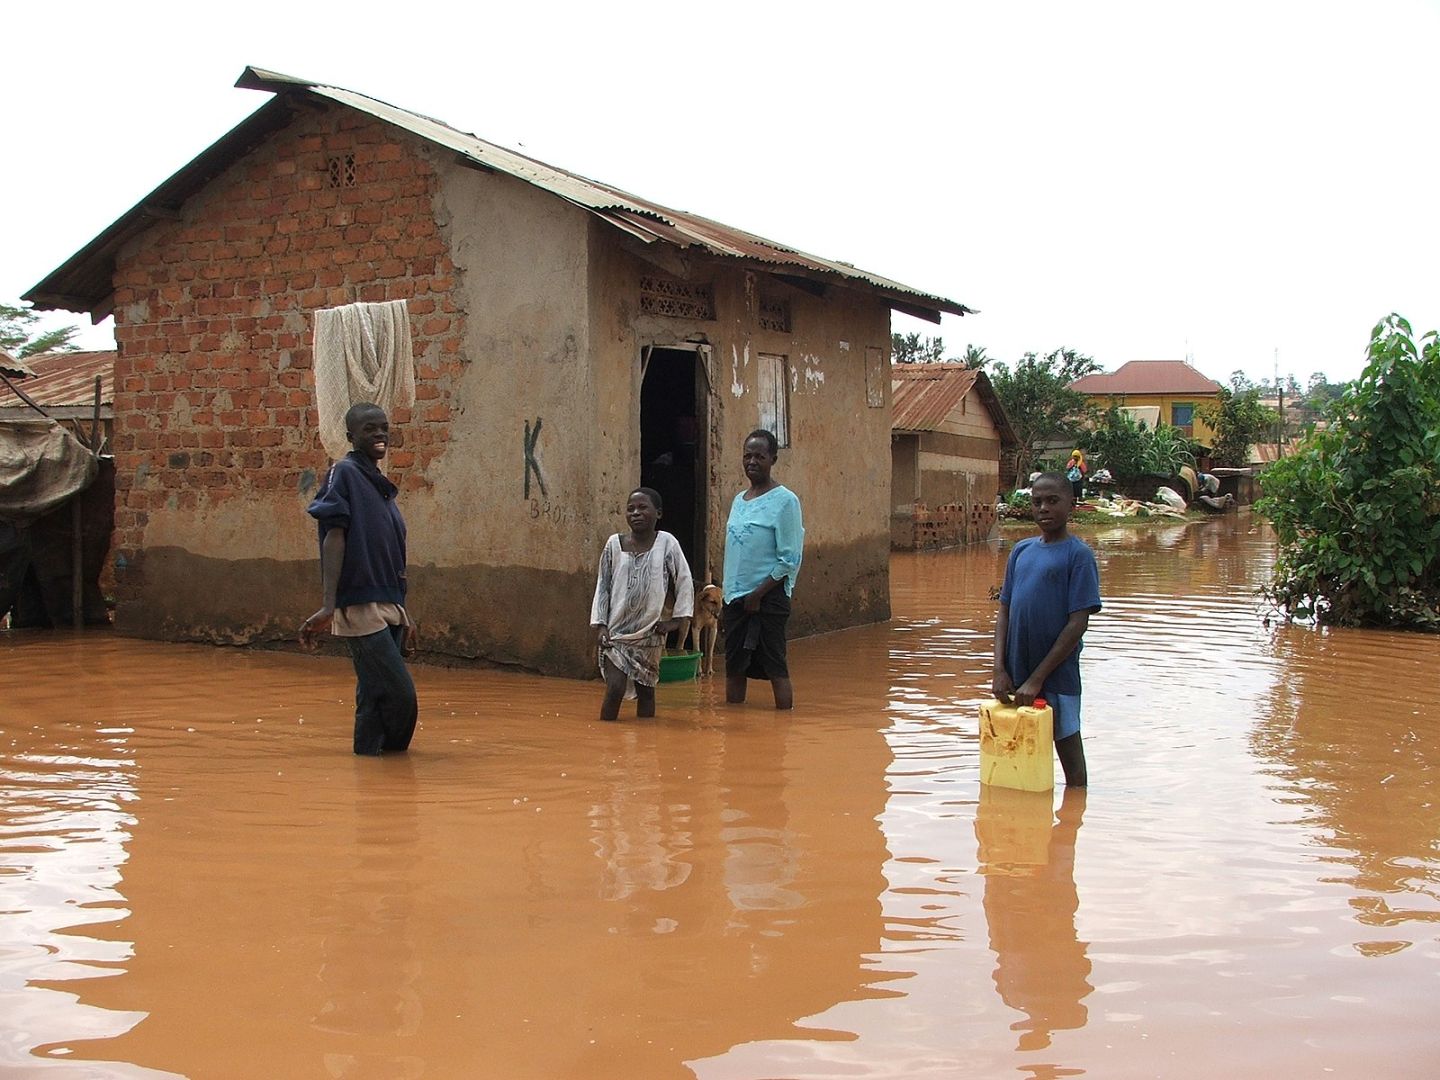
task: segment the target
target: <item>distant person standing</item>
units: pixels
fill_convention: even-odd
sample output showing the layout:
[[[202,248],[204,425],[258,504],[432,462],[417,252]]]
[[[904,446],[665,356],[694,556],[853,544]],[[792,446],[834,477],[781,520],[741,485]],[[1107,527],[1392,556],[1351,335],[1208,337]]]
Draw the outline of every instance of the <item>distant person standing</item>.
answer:
[[[353,449],[333,466],[307,511],[319,525],[323,606],[299,627],[302,646],[313,650],[318,635],[328,631],[347,641],[357,678],[353,750],[359,756],[407,750],[417,722],[418,707],[414,684],[401,654],[414,654],[417,632],[406,610],[406,526],[396,503],[397,488],[377,467],[387,451],[390,435],[387,415],[379,406],[363,402],[348,409],[344,425]]]
[[[1000,607],[995,630],[993,692],[1005,704],[1030,705],[1042,695],[1054,714],[1054,743],[1068,786],[1085,787],[1088,779],[1081,734],[1081,683],[1079,661],[1082,640],[1091,615],[1101,609],[1097,562],[1090,547],[1067,531],[1074,500],[1065,476],[1054,472],[1041,474],[1031,485],[1032,515],[1042,534],[1019,541],[1010,553],[1000,597]]]
[[[1088,470],[1083,451],[1077,448],[1072,451],[1066,471],[1066,478],[1071,486],[1073,499],[1076,503],[1082,498],[1084,481]]]
[[[776,709],[793,708],[793,689],[788,669],[786,633],[794,584],[801,564],[804,534],[799,497],[770,476],[779,454],[775,434],[763,429],[752,432],[743,443],[742,463],[749,486],[733,499],[726,531],[722,619],[725,641],[727,702],[740,703],[746,700],[747,678],[763,679],[771,682]]]

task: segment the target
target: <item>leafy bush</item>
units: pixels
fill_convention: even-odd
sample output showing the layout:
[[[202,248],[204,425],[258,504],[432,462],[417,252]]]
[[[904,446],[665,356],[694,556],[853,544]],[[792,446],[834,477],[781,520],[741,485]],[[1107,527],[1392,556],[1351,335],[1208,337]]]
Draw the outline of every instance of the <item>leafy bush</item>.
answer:
[[[1199,416],[1215,430],[1216,438],[1212,453],[1215,463],[1222,466],[1243,467],[1248,464],[1250,446],[1261,439],[1267,432],[1272,431],[1277,421],[1277,411],[1260,404],[1260,388],[1242,388],[1237,384],[1235,388],[1222,388],[1215,401],[1202,403],[1197,410]]]
[[[1151,435],[1144,456],[1145,471],[1171,476],[1176,475],[1182,466],[1195,466],[1194,443],[1178,429],[1162,423]]]
[[[1107,467],[1118,482],[1146,473],[1155,473],[1166,476],[1174,475],[1181,466],[1194,464],[1193,445],[1178,429],[1163,424],[1153,431],[1129,414],[1112,405],[1101,417],[1096,427],[1082,435],[1080,442],[1088,457],[1091,470]]]
[[[1147,470],[1145,462],[1148,429],[1129,414],[1112,405],[1101,417],[1097,425],[1081,436],[1080,445],[1086,452],[1091,473],[1100,468],[1108,468],[1117,481],[1127,479]]]
[[[1331,429],[1310,435],[1294,455],[1275,464],[1260,478],[1264,497],[1256,506],[1274,522],[1281,549],[1267,593],[1278,606],[1295,616],[1340,625],[1380,625],[1440,629],[1440,339],[1433,331],[1425,335],[1418,350],[1409,323],[1393,314],[1374,327],[1365,371],[1330,408]]]

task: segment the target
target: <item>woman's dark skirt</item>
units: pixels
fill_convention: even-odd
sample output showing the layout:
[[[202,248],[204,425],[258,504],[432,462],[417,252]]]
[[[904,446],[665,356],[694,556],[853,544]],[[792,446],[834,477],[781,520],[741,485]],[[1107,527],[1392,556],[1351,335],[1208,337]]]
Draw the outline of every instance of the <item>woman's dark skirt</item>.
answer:
[[[783,585],[777,585],[762,598],[759,612],[751,613],[745,611],[743,597],[725,605],[722,612],[722,621],[727,674],[743,672],[748,678],[762,680],[789,677],[786,647],[786,629],[791,610],[791,599],[785,593]]]

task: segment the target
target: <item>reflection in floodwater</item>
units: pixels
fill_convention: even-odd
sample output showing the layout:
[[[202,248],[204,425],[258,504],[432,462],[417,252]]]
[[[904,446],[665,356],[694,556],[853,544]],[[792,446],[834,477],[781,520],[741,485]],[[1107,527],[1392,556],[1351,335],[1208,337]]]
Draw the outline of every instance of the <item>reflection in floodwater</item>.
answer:
[[[6,677],[3,733],[10,736],[0,763],[0,1019],[0,1073],[31,1072],[56,1077],[97,1075],[89,1064],[68,1060],[88,1042],[102,1043],[122,1035],[145,1017],[142,1011],[104,1008],[83,1000],[89,981],[122,975],[135,950],[125,935],[126,903],[119,887],[133,818],[135,762],[125,740],[131,729],[107,726],[93,696],[75,700],[85,718],[46,724],[40,707],[49,688]],[[106,1075],[118,1077],[158,1077],[166,1073],[110,1062]],[[21,717],[35,721],[21,736]]]
[[[991,948],[996,958],[994,982],[1004,1004],[1026,1015],[1011,1028],[1021,1033],[1016,1049],[1033,1050],[1049,1047],[1052,1031],[1083,1028],[1088,1015],[1083,1000],[1094,989],[1088,981],[1091,965],[1075,928],[1078,897],[1074,878],[1076,841],[1083,818],[1086,790],[1065,790],[1057,815],[1050,792],[1028,792],[982,786],[975,818],[979,872],[985,876],[983,904]]]
[[[458,1077],[512,1080],[1158,1076],[1430,1077],[1440,1053],[1432,989],[1440,953],[1440,718],[1434,705],[1435,637],[1265,626],[1255,597],[1273,554],[1271,537],[1246,515],[1200,524],[1094,533],[1107,608],[1092,621],[1083,662],[1090,792],[1032,796],[979,789],[976,709],[989,683],[994,602],[1006,546],[896,557],[892,623],[793,643],[792,662],[802,707],[783,717],[762,705],[726,709],[713,680],[662,687],[658,721],[596,724],[593,685],[498,672],[420,669],[423,723],[410,757],[355,761],[348,752],[350,678],[346,661],[63,635],[0,634],[0,1074],[94,1077]]]
[[[310,916],[318,924],[328,928],[323,935],[318,979],[324,988],[324,1002],[311,1023],[317,1030],[342,1036],[348,1049],[323,1053],[324,1075],[349,1080],[371,1077],[412,1080],[425,1074],[425,1060],[417,1054],[375,1053],[370,1044],[391,1048],[413,1046],[425,1011],[415,987],[422,973],[416,947],[414,878],[405,862],[419,841],[417,791],[413,758],[405,755],[386,757],[363,775],[352,770],[354,807],[353,834],[349,847],[354,862],[339,873]]]

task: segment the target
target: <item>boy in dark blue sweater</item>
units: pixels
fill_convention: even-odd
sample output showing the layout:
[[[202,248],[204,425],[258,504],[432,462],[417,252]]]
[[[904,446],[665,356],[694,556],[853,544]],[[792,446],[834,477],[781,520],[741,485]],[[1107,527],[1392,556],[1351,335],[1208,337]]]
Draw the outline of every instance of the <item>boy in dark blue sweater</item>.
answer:
[[[395,500],[398,489],[379,470],[376,463],[385,456],[389,439],[388,417],[378,405],[362,402],[349,408],[344,421],[353,450],[333,466],[307,512],[317,520],[320,540],[323,606],[299,627],[302,646],[313,650],[318,635],[328,631],[347,640],[357,677],[354,747],[357,756],[407,750],[416,724],[418,709],[415,687],[402,657],[415,651],[416,630],[406,611],[406,527]]]

